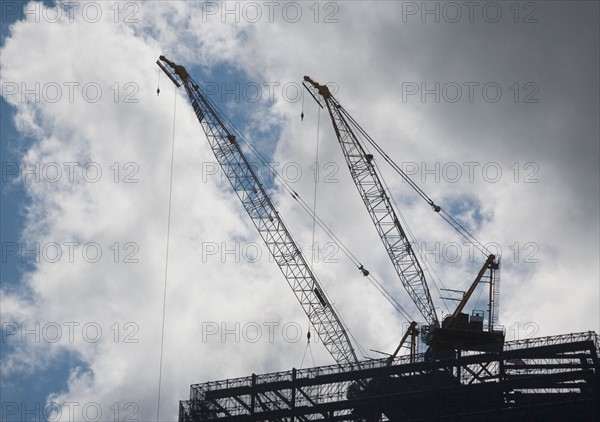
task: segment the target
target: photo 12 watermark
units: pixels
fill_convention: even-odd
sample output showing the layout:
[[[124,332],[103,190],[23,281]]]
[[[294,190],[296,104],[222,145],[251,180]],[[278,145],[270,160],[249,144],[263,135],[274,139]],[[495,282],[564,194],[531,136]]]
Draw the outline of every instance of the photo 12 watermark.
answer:
[[[312,327],[303,329],[299,323],[295,322],[284,322],[266,321],[260,322],[252,321],[242,322],[238,321],[232,322],[223,322],[207,321],[201,323],[201,338],[203,343],[253,343],[263,342],[274,343],[278,342],[297,343],[302,340],[307,340],[309,331],[313,331]],[[318,335],[313,335],[309,338],[311,342],[319,342]]]
[[[138,243],[129,241],[104,244],[98,242],[64,241],[33,242],[17,241],[3,241],[1,245],[1,262],[18,261],[24,264],[36,264],[81,263],[94,264],[102,261],[115,263],[136,264],[140,262],[138,255],[140,248]]]
[[[43,322],[37,321],[3,321],[1,325],[2,331],[2,343],[23,343],[70,344],[82,342],[89,343],[107,342],[128,344],[139,343],[138,334],[140,330],[139,325],[135,322],[120,322],[100,323],[92,321],[85,322],[65,321],[58,322],[54,321],[47,321]]]
[[[230,82],[217,82],[205,81],[199,83],[199,88],[205,95],[213,100],[223,103],[230,102],[240,103],[245,102],[249,103],[266,102],[271,104],[279,100],[289,103],[297,103],[303,100],[305,92],[302,84],[296,81],[266,81]],[[339,90],[339,86],[334,82],[326,82],[332,94],[336,94]]]
[[[92,103],[97,103],[103,99],[117,103],[131,104],[140,102],[137,96],[140,90],[138,83],[129,81],[123,82],[116,81],[108,83],[93,81],[80,82],[76,81],[48,81],[44,82],[36,81],[32,82],[16,81],[2,81],[1,86],[1,95],[8,101],[26,103],[67,103],[71,104]]]
[[[453,242],[430,242],[412,243],[413,247],[419,251],[422,258],[430,262],[448,264],[453,264],[461,262],[476,263],[482,263],[486,260],[482,258],[480,250],[481,246],[498,258],[501,258],[503,263],[510,262],[516,264],[520,263],[525,264],[536,264],[540,262],[540,247],[538,243],[530,241],[524,242],[515,242],[507,246],[502,247],[498,242],[489,242],[482,245],[471,241]]]
[[[425,82],[405,81],[401,86],[402,103],[406,103],[410,101],[425,103],[495,103],[502,101],[507,101],[515,103],[536,104],[540,102],[540,86],[534,81],[503,83],[491,81],[482,82],[472,81]]]
[[[204,1],[200,2],[190,2],[192,11],[200,20],[202,24],[220,23],[225,24],[237,24],[280,23],[293,24],[302,23],[325,24],[335,24],[340,23],[341,15],[340,11],[343,3],[331,1]],[[38,23],[47,23],[51,24],[83,22],[89,24],[95,24],[101,22],[132,25],[140,23],[142,3],[131,1],[63,1],[56,5],[50,6],[44,2],[23,2],[10,0],[1,2],[0,10],[3,22],[12,22],[16,20],[26,20]]]
[[[333,161],[325,162],[315,162],[302,164],[294,161],[287,162],[270,162],[264,163],[248,162],[253,171],[263,183],[273,183],[278,179],[283,182],[293,184],[306,180],[315,183],[326,183],[328,184],[339,183],[338,174],[340,170],[339,164]],[[228,184],[229,180],[219,163],[214,161],[206,161],[201,163],[201,179],[203,184],[215,178],[221,183]]]
[[[534,322],[515,322],[510,325],[506,327],[506,333],[505,333],[507,341],[516,341],[528,339],[533,338],[540,332],[540,328],[538,324]]]
[[[208,1],[202,2],[200,11],[203,23],[217,22],[222,23],[242,23],[255,24],[261,22],[276,23],[294,23],[306,22],[330,24],[336,24],[340,22],[340,3],[331,1],[324,2],[268,1],[239,1],[223,2]]]
[[[256,242],[252,241],[246,242],[229,242],[203,241],[201,245],[201,257],[202,263],[214,262],[227,263],[245,263],[254,264],[262,261],[266,261],[272,263],[276,262],[271,252],[264,242]],[[334,242],[327,242],[320,244],[319,242],[315,242],[307,247],[300,247],[301,252],[310,259],[312,263],[319,263],[330,264],[339,262],[338,255],[340,248],[338,244]]]
[[[115,183],[135,184],[139,182],[140,165],[135,161],[104,163],[92,161],[87,162],[69,161],[58,162],[54,161],[40,162],[30,162],[2,161],[0,169],[0,179],[3,184],[12,182],[31,183],[46,183],[50,184],[65,183],[97,183],[103,180],[109,180]]]
[[[525,162],[515,162],[504,164],[493,161],[481,162],[477,161],[459,162],[452,161],[446,162],[417,162],[408,161],[400,163],[401,170],[412,179],[425,183],[457,183],[462,182],[473,183],[482,182],[495,184],[503,181],[515,183],[515,184],[522,183],[528,184],[539,183],[540,166],[535,162],[531,161]],[[402,179],[405,184],[406,180]]]
[[[133,1],[81,1],[63,1],[50,6],[46,2],[34,1],[8,1],[0,2],[0,15],[4,23],[20,20],[26,20],[37,23],[47,23],[52,24],[82,22],[94,24],[103,20],[109,22],[127,24],[137,24],[139,20],[140,3]]]
[[[539,3],[530,1],[422,1],[418,2],[412,1],[402,1],[401,6],[401,23],[411,23],[434,24],[444,23],[449,24],[465,23],[474,24],[478,23],[495,24],[502,22],[510,22],[516,24],[536,24],[540,22],[541,13]]]
[[[61,401],[61,403],[54,401],[45,402],[1,401],[2,421],[18,420],[32,422],[98,422],[103,421],[126,422],[138,422],[139,404],[133,401],[114,402],[105,404],[93,401],[86,402],[72,401]]]

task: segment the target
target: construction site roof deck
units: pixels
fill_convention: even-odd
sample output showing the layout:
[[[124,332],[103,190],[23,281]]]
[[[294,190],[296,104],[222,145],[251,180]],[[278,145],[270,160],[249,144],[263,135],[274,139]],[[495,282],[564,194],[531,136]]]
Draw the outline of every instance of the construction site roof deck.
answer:
[[[180,402],[179,421],[184,422],[215,420],[222,421],[308,421],[316,420],[339,421],[424,421],[428,420],[511,421],[515,420],[574,421],[599,421],[600,377],[598,355],[600,351],[600,338],[594,331],[546,337],[530,338],[505,343],[503,351],[494,353],[458,352],[453,358],[432,360],[420,353],[412,363],[409,356],[400,356],[389,366],[386,359],[367,360],[356,364],[333,365],[264,374],[192,385],[189,400]]]

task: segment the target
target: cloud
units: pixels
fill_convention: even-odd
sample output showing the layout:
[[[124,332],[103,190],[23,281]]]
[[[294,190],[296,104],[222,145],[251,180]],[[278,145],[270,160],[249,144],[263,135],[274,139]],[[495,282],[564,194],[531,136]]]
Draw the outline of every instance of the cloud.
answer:
[[[307,203],[313,200],[317,130],[320,136],[317,211],[368,268],[415,315],[351,181],[325,111],[317,112],[312,98],[291,102],[280,88],[308,74],[320,82],[333,82],[340,88],[337,97],[392,158],[403,164],[432,196],[451,209],[458,199],[477,205],[484,218],[477,237],[503,246],[501,324],[535,322],[543,335],[598,328],[598,163],[597,100],[587,94],[597,87],[597,53],[585,39],[585,9],[572,9],[572,15],[562,17],[560,5],[544,5],[539,24],[516,24],[508,19],[495,26],[478,17],[474,23],[422,23],[397,5],[366,2],[322,4],[317,22],[313,10],[302,4],[303,19],[295,23],[281,10],[252,24],[239,3],[240,23],[199,3],[145,2],[121,10],[116,23],[113,9],[103,5],[101,19],[93,24],[92,6],[75,8],[73,22],[28,19],[14,23],[2,49],[3,98],[13,106],[16,130],[36,138],[22,158],[32,170],[40,164],[40,181],[30,174],[25,182],[28,198],[22,239],[10,239],[39,247],[39,259],[21,280],[23,292],[2,292],[3,320],[38,322],[48,337],[57,322],[64,332],[58,343],[25,341],[2,365],[11,371],[36,372],[67,353],[76,357],[65,388],[53,392],[47,400],[60,403],[98,404],[106,420],[113,418],[115,401],[121,412],[145,421],[156,418],[162,326],[172,130],[175,115],[175,140],[161,388],[161,418],[176,419],[178,401],[187,397],[190,383],[284,369],[301,364],[308,322],[239,203],[219,173],[213,175],[215,161],[184,94],[161,75],[161,96],[156,97],[157,56],[163,53],[212,81],[233,77],[259,84],[278,81],[272,100],[264,94],[261,102],[216,103],[236,115],[249,115],[241,124],[273,162]],[[318,228],[314,237],[320,245],[315,271],[353,334],[364,347],[392,349],[403,333],[403,321]],[[463,244],[391,171],[382,170],[418,241],[427,243],[428,259],[442,261],[436,268],[445,285],[464,289],[476,264],[451,264],[442,252],[449,243]],[[312,222],[283,188],[269,186],[281,214],[307,254],[312,241]],[[504,92],[496,104],[479,95],[469,103],[466,82],[496,83]],[[407,86],[430,89],[440,82],[440,102],[406,93]],[[539,103],[513,102],[511,84],[530,95],[535,87],[537,83]],[[557,23],[580,44],[568,51],[559,34],[545,29]],[[460,86],[464,100],[449,102],[441,88],[451,81]],[[332,362],[318,342],[312,345],[317,365]],[[457,182],[446,172],[448,163],[456,163],[463,174]],[[553,299],[561,295],[565,317],[558,319]],[[23,86],[39,92],[39,100],[27,93],[22,99]],[[438,309],[447,311],[430,285]],[[576,74],[567,87],[562,85],[565,75]],[[477,222],[476,214],[464,213],[469,222]],[[56,263],[56,244],[60,245],[62,257]],[[62,173],[57,182],[50,183],[58,168]],[[75,340],[67,341],[70,326]],[[338,22],[324,23],[326,15]],[[54,101],[58,85],[61,97]]]

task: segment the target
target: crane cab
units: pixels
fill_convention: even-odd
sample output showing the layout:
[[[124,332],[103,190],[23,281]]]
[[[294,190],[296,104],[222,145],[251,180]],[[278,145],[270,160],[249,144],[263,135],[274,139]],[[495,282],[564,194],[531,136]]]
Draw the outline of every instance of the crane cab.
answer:
[[[430,347],[433,352],[444,352],[454,350],[465,350],[489,352],[498,352],[502,351],[505,337],[504,329],[493,328],[488,330],[484,330],[484,312],[476,310],[470,315],[463,313],[459,313],[449,326],[446,322],[451,316],[446,317],[441,327],[435,327],[429,331],[427,341]]]

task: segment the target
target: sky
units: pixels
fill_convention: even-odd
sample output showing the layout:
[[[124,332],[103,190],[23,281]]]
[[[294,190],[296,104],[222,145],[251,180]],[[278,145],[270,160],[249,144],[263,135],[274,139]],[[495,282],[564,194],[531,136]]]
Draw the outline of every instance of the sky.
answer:
[[[1,6],[0,84],[1,90],[1,351],[0,355],[2,419],[8,421],[177,420],[178,402],[189,397],[189,385],[208,381],[334,363],[318,339],[305,340],[310,324],[218,166],[184,91],[176,88],[154,64],[161,54],[185,66],[209,97],[267,159],[270,167],[256,167],[272,198],[365,358],[393,352],[408,323],[359,271],[271,175],[275,168],[414,319],[421,318],[399,281],[352,182],[328,116],[300,87],[304,74],[330,86],[337,99],[383,149],[429,195],[501,258],[500,317],[508,340],[600,329],[600,278],[599,15],[598,2],[168,2],[5,2]],[[382,159],[375,156],[392,196],[430,267],[428,282],[439,317],[452,311],[456,302],[439,299],[450,294],[440,289],[466,290],[485,259],[450,229]],[[486,291],[478,289],[466,309],[486,309]]]

